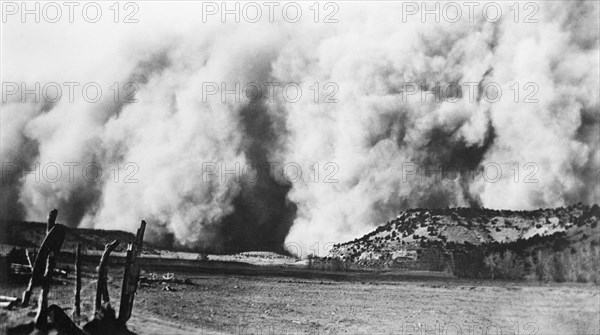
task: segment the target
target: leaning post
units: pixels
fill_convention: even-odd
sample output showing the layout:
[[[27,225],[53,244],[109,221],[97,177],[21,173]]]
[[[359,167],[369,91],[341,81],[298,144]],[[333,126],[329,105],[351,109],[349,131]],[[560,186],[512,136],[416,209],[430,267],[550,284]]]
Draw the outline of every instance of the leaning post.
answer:
[[[59,254],[65,237],[65,227],[55,223],[58,212],[55,208],[48,214],[47,233],[36,256],[32,269],[32,274],[27,287],[22,296],[22,306],[25,307],[29,305],[30,300],[33,288],[44,284],[44,272],[47,267],[47,259],[51,253],[55,261]]]

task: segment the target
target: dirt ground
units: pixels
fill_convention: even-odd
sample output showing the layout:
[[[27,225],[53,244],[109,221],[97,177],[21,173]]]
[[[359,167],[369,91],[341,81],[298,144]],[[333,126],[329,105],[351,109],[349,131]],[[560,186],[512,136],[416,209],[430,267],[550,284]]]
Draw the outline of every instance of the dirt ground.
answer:
[[[135,302],[133,316],[128,325],[131,330],[142,334],[415,334],[598,334],[600,327],[600,306],[599,287],[589,284],[553,284],[475,281],[440,278],[424,279],[420,277],[389,280],[381,276],[354,276],[333,280],[317,275],[310,278],[294,276],[215,274],[187,272],[174,274],[178,281],[189,279],[187,284],[154,282],[139,288]],[[0,310],[0,321],[3,334],[9,326],[32,320],[35,313],[35,301],[30,309]],[[49,303],[72,308],[74,281],[71,274],[62,285],[53,285]],[[95,285],[92,266],[83,279],[82,308],[85,316],[91,318]],[[120,296],[121,274],[120,269],[112,269],[109,275],[111,299],[116,310]],[[26,285],[10,284],[2,281],[0,295],[19,296]]]

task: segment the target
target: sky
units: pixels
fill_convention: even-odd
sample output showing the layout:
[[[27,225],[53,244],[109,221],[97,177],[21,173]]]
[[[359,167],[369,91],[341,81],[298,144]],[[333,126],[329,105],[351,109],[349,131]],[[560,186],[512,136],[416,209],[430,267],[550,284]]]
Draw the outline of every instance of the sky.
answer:
[[[117,5],[110,2],[75,6],[70,22],[68,5],[57,3],[63,15],[56,17],[54,4],[39,2],[39,22],[30,14],[23,16],[21,2],[3,2],[1,68],[3,87],[0,148],[3,175],[1,195],[2,219],[43,220],[49,208],[58,208],[66,225],[135,231],[141,218],[149,222],[149,237],[156,243],[179,248],[216,250],[301,249],[304,254],[317,243],[317,249],[358,237],[409,208],[471,206],[504,209],[530,209],[599,202],[599,10],[597,2],[498,2],[469,7],[461,2],[440,2],[424,9],[419,2],[380,2],[282,3],[272,8],[269,2],[239,2],[238,23],[235,14],[220,15],[237,3],[206,2],[202,3],[148,1]],[[103,15],[94,18],[95,6],[100,6]],[[255,21],[258,8],[263,16]]]

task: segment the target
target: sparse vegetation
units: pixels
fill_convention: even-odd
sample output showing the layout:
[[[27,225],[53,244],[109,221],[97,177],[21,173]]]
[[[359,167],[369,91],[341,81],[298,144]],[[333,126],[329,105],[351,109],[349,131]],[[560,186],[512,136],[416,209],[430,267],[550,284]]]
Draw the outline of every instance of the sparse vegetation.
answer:
[[[484,257],[484,262],[488,275],[492,279],[523,279],[526,275],[524,262],[517,254],[509,250],[502,252],[495,252],[491,253]]]
[[[588,245],[583,245],[577,248],[572,248],[554,253],[544,250],[539,250],[537,253],[535,271],[537,279],[541,281],[547,281],[564,282],[568,281],[575,282],[592,282],[596,284],[600,284],[600,248],[593,243]]]
[[[537,279],[542,281],[571,282],[591,282],[598,283],[600,275],[600,251],[597,224],[600,219],[600,209],[597,205],[589,206],[578,204],[567,207],[521,211],[491,210],[480,208],[413,209],[402,213],[370,233],[354,241],[336,245],[327,259],[309,262],[311,268],[338,271],[345,271],[351,267],[362,269],[393,268],[413,270],[448,271],[459,277],[519,280],[524,279]]]
[[[344,260],[337,258],[321,258],[311,255],[308,258],[307,268],[310,270],[327,271],[346,271],[350,270],[353,264],[349,261]]]

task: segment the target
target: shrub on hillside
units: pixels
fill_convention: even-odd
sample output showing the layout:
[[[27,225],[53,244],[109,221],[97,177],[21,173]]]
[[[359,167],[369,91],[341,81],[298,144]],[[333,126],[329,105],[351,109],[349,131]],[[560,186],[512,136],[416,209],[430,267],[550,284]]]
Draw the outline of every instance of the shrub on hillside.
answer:
[[[308,259],[307,268],[311,270],[326,271],[336,271],[336,272],[349,270],[352,262],[344,260],[337,258],[321,258],[314,256],[309,256]]]
[[[600,248],[591,244],[589,245],[582,245],[572,249],[568,249],[557,252],[550,252],[546,250],[541,250],[537,252],[535,270],[536,276],[538,280],[544,281],[567,282],[565,281],[589,282],[600,283]]]
[[[505,250],[504,252],[493,252],[484,257],[484,263],[486,267],[487,276],[493,279],[522,279],[526,276],[524,260],[517,254],[509,250]]]
[[[423,269],[430,271],[442,271],[446,270],[447,266],[447,261],[445,253],[439,248],[437,247],[425,248],[419,258],[419,262],[421,263]]]
[[[469,248],[462,250],[457,250],[452,253],[451,262],[452,273],[457,277],[466,278],[481,278],[485,277],[485,270],[484,255],[482,251],[476,248]]]

